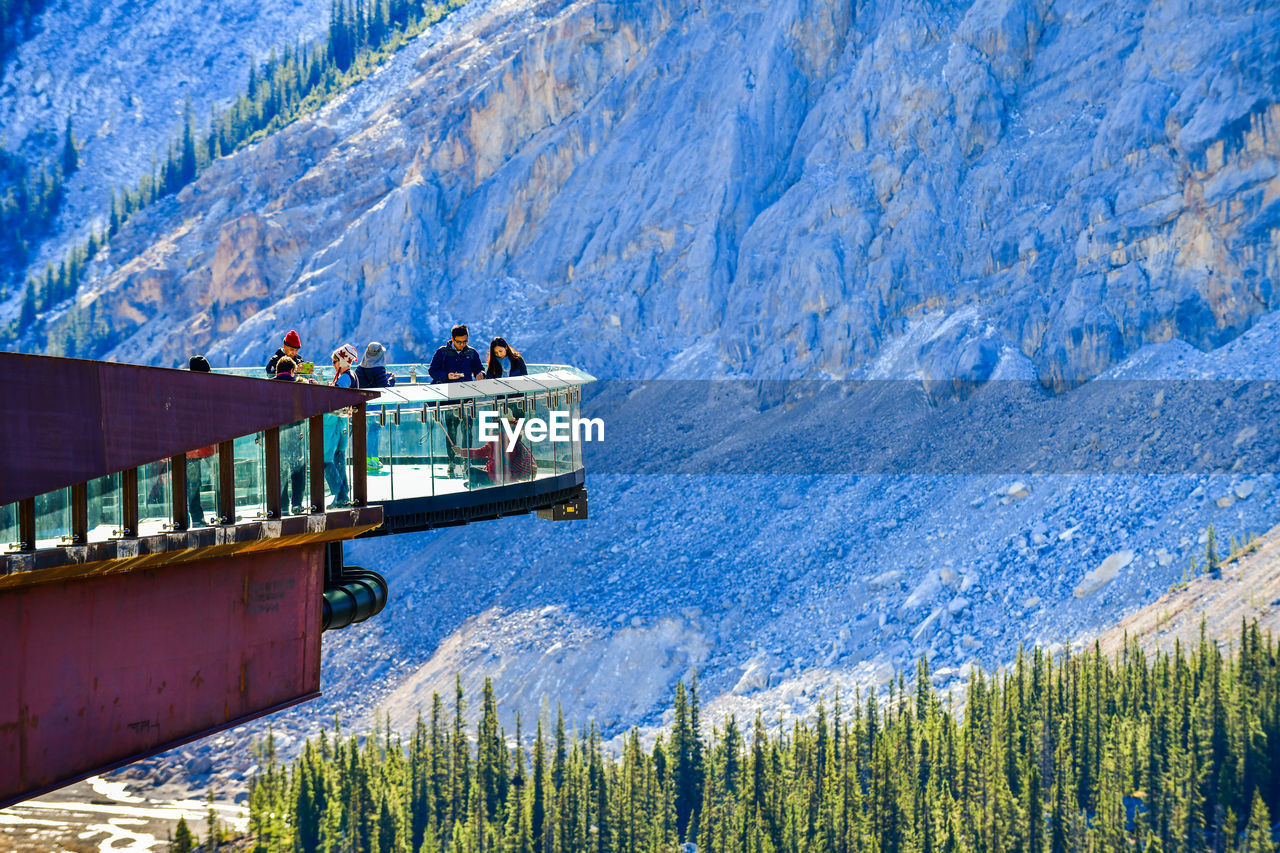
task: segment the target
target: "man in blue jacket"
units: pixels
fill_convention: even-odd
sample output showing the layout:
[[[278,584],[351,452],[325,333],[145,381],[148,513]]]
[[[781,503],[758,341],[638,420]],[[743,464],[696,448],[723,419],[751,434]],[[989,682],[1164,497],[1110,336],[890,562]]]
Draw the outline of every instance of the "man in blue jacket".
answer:
[[[450,342],[438,348],[433,357],[429,369],[433,384],[444,384],[456,381],[471,381],[485,378],[479,353],[468,345],[469,333],[466,325],[457,325],[452,328]]]
[[[452,328],[450,342],[438,348],[433,357],[428,371],[432,378],[432,384],[446,384],[450,382],[479,380],[485,378],[479,353],[468,345],[469,332],[467,326],[459,324]],[[454,449],[454,444],[470,447],[471,443],[471,424],[450,411],[446,411],[444,418],[444,427],[447,435],[454,443],[446,442],[448,457],[448,477],[457,477],[460,466],[465,474],[467,462],[461,459]]]

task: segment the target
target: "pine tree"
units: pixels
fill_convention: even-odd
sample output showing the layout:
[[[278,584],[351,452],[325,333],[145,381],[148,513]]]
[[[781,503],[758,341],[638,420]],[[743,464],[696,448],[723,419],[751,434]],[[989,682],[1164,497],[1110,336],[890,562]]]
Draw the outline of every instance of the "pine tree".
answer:
[[[1215,579],[1221,578],[1221,566],[1217,549],[1217,541],[1216,532],[1212,524],[1210,524],[1207,531],[1206,546],[1206,557],[1207,569],[1210,575]]]
[[[1248,825],[1240,848],[1243,853],[1275,853],[1276,845],[1272,835],[1270,813],[1259,791],[1255,791],[1251,807]]]
[[[181,188],[192,182],[196,178],[197,164],[194,121],[190,98],[188,97],[185,102],[183,116],[183,134],[177,186]]]
[[[195,846],[195,839],[186,823],[185,816],[180,816],[177,826],[175,830],[171,850],[174,853],[192,853]]]
[[[33,279],[28,279],[26,285],[17,323],[16,333],[21,335],[31,330],[35,322],[37,312],[35,287]]]
[[[77,171],[79,166],[79,150],[73,135],[71,118],[69,113],[65,121],[61,158],[62,174],[64,178],[69,177]]]

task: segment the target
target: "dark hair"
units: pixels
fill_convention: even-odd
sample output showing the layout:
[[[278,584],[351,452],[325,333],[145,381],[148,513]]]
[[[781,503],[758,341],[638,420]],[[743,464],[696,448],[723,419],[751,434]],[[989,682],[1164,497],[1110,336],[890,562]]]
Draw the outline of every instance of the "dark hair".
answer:
[[[277,375],[281,373],[291,373],[295,371],[297,367],[297,363],[291,358],[287,356],[282,356],[276,363],[276,369]]]
[[[491,342],[489,349],[487,365],[485,371],[485,378],[499,378],[503,375],[501,361],[496,356],[494,351],[495,347],[504,347],[507,351],[507,357],[513,360],[520,359],[520,353],[516,351],[501,337],[494,337]]]
[[[460,324],[452,327],[451,334],[451,338],[455,338],[461,336],[469,336],[468,327],[464,324]]]
[[[207,359],[202,355],[194,355],[189,358],[188,370],[196,372],[211,372],[211,366]]]

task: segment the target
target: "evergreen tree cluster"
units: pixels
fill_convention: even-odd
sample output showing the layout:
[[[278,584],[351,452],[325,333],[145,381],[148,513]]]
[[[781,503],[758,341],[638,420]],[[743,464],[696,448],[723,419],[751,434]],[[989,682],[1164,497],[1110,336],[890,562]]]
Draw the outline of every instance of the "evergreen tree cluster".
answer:
[[[0,266],[0,297],[3,297],[10,275],[24,265],[34,242],[44,235],[58,213],[63,199],[64,181],[79,167],[79,151],[68,117],[57,155],[52,162],[45,162],[37,173],[30,170],[24,158],[0,148],[0,257],[5,260]]]
[[[463,4],[466,0],[444,0],[443,4],[420,0],[335,0],[327,35],[306,46],[287,46],[278,55],[274,50],[262,64],[251,61],[245,90],[226,108],[213,108],[203,126],[196,121],[189,99],[184,107],[182,129],[168,145],[164,160],[157,160],[132,189],[112,191],[104,231],[92,227],[88,240],[71,248],[59,266],[47,265],[45,271],[27,280],[20,317],[8,332],[11,339],[33,333],[40,313],[77,293],[88,263],[134,213],[190,184],[210,163],[260,139],[322,105],[372,71],[407,40]],[[62,181],[78,167],[79,155],[68,121],[56,165],[33,180],[27,177],[18,158],[0,154],[0,254],[12,271],[23,268],[29,246],[47,234],[62,198]],[[108,333],[99,316],[71,317],[50,343],[61,354],[98,355],[105,344]]]
[[[633,730],[618,757],[606,755],[597,729],[567,732],[561,715],[549,733],[540,719],[530,743],[518,723],[514,744],[498,724],[491,684],[486,683],[474,742],[464,730],[465,701],[459,684],[451,711],[435,696],[429,719],[419,719],[406,747],[388,726],[365,739],[321,733],[289,768],[271,759],[253,783],[250,801],[251,842],[257,851],[355,851],[375,853],[634,853],[676,850],[691,841],[700,853],[796,853],[807,851],[1063,853],[1067,851],[1275,851],[1271,817],[1280,805],[1280,646],[1254,625],[1242,627],[1238,649],[1229,657],[1202,635],[1198,648],[1148,655],[1132,642],[1112,661],[1095,649],[1058,658],[1036,649],[996,676],[974,673],[959,716],[934,691],[923,659],[910,689],[901,675],[885,696],[855,696],[849,707],[820,705],[815,719],[770,729],[758,714],[748,733],[732,718],[703,737],[696,687],[676,686],[674,726],[647,751]]]

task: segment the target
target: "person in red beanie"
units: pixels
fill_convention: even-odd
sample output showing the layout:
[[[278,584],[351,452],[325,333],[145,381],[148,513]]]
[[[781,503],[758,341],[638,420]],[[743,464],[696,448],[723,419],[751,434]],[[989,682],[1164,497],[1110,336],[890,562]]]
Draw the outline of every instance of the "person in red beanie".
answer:
[[[266,373],[273,378],[278,374],[277,361],[283,357],[287,357],[293,360],[296,364],[300,364],[303,360],[300,356],[301,343],[299,333],[291,328],[284,337],[283,345],[277,349],[266,365]]]

